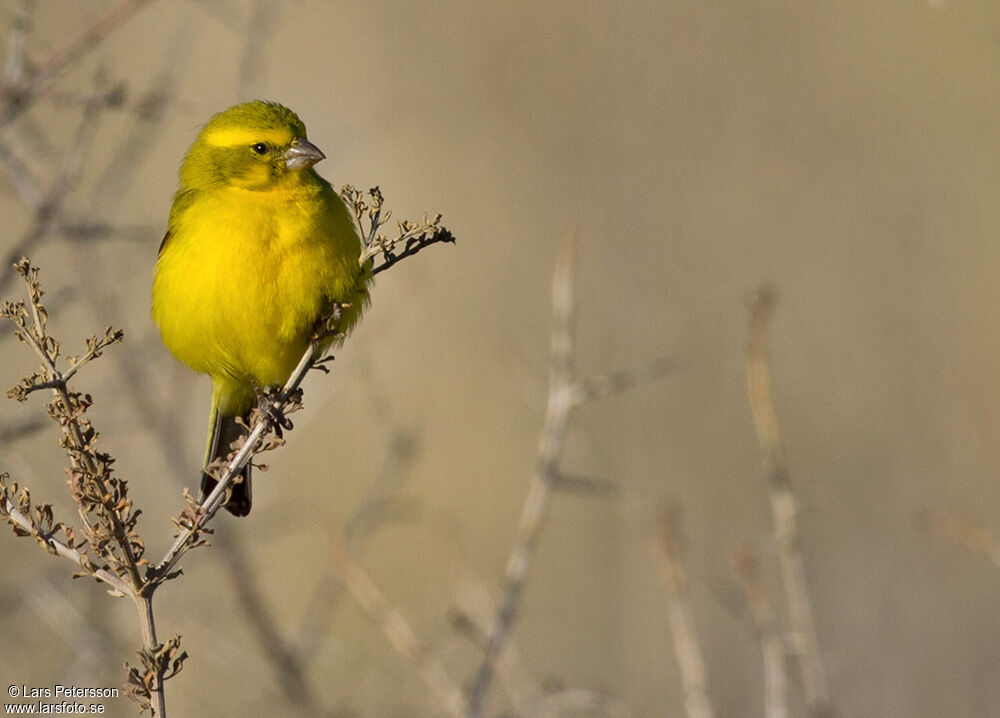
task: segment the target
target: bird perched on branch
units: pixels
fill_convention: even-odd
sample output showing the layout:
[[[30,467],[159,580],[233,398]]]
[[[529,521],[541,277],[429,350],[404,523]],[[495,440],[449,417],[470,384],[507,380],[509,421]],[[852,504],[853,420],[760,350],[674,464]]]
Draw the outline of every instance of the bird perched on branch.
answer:
[[[307,139],[305,126],[293,111],[275,102],[257,101],[236,105],[212,117],[189,149],[180,168],[180,180],[156,266],[152,295],[152,314],[163,341],[177,359],[212,378],[213,387],[205,465],[229,453],[231,443],[242,434],[235,417],[247,414],[259,390],[284,383],[305,351],[315,323],[335,301],[346,305],[338,327],[345,332],[358,320],[371,273],[360,266],[361,242],[345,205],[335,191],[312,169],[325,155]],[[237,517],[248,514],[251,507],[250,464],[224,506]],[[203,498],[217,483],[212,477],[202,473]]]

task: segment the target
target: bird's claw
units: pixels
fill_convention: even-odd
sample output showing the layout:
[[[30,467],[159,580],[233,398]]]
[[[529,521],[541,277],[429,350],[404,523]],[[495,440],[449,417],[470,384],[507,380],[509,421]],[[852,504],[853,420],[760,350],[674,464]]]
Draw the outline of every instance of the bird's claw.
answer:
[[[291,430],[293,426],[292,422],[286,415],[280,397],[280,389],[262,390],[258,388],[256,391],[257,395],[257,407],[264,420],[274,431],[279,438],[283,438],[283,430]]]

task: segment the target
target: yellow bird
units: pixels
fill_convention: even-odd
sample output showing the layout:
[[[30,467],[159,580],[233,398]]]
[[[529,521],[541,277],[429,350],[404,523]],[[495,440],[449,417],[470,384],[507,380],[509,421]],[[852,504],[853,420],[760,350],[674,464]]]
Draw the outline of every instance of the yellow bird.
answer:
[[[350,215],[334,189],[311,168],[325,155],[307,139],[305,126],[293,111],[275,102],[256,101],[236,105],[212,117],[189,149],[180,168],[180,180],[156,266],[152,292],[152,315],[165,345],[177,359],[211,378],[213,387],[205,463],[226,455],[241,432],[235,420],[253,406],[258,389],[284,384],[306,348],[313,326],[332,302],[347,303],[340,327],[346,332],[359,318],[371,272],[359,266],[361,243]],[[252,505],[249,465],[224,506],[237,517],[247,515]],[[214,479],[202,473],[203,498],[216,485]]]

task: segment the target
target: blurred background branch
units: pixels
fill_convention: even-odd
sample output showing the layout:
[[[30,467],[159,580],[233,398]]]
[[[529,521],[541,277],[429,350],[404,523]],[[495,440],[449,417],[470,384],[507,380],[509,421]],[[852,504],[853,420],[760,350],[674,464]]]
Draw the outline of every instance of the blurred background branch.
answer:
[[[694,614],[687,591],[685,571],[682,558],[683,552],[679,528],[679,508],[669,505],[662,509],[659,518],[661,572],[667,595],[667,614],[670,625],[674,652],[681,675],[686,715],[690,718],[712,718],[714,713],[708,694],[708,679],[706,666],[695,625]]]
[[[522,593],[547,514],[552,490],[559,485],[559,465],[564,449],[571,411],[587,401],[631,388],[639,381],[659,379],[673,366],[667,361],[656,362],[651,370],[643,372],[622,372],[611,379],[577,380],[575,371],[576,293],[574,278],[577,248],[575,234],[566,234],[563,240],[552,281],[552,330],[550,342],[549,384],[544,423],[539,441],[535,471],[530,481],[515,542],[508,559],[503,590],[492,628],[487,635],[483,657],[469,690],[466,718],[478,718],[499,657],[517,615]]]
[[[790,484],[772,392],[767,350],[767,325],[776,300],[772,289],[764,287],[757,292],[750,305],[750,327],[747,354],[747,387],[750,406],[768,484],[768,491],[790,622],[794,656],[800,668],[809,715],[815,718],[828,718],[833,712],[824,664],[820,652],[815,619],[806,580],[801,538],[798,526],[798,503]]]

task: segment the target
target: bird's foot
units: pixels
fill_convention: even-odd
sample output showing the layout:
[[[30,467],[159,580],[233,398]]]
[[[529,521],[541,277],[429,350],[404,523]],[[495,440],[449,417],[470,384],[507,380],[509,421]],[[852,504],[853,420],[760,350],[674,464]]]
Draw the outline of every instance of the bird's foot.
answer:
[[[263,418],[270,426],[279,438],[283,438],[283,430],[291,430],[293,425],[286,415],[281,387],[258,388],[255,389],[257,401],[257,408]]]

